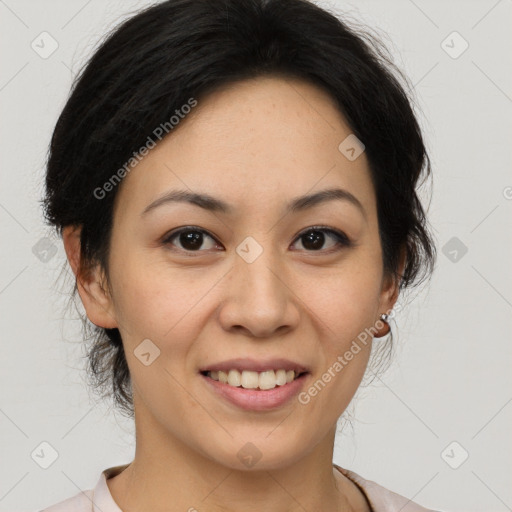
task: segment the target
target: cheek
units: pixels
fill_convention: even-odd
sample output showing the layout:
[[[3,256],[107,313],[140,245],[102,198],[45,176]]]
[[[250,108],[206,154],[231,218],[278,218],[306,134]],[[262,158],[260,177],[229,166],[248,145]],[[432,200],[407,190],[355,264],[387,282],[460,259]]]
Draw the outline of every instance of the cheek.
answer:
[[[169,421],[167,408],[162,408],[162,404],[169,404],[171,410],[179,416],[194,410],[197,405],[180,384],[185,382],[188,371],[187,363],[192,341],[198,338],[200,333],[201,298],[215,282],[214,275],[211,280],[204,279],[196,279],[185,271],[178,269],[166,272],[161,264],[156,265],[136,258],[132,255],[116,267],[116,287],[118,291],[115,309],[124,343],[126,356],[133,384],[140,398],[154,411],[162,415],[160,420],[164,422]],[[149,364],[145,366],[142,354],[149,352]]]
[[[186,350],[191,341],[198,337],[201,326],[202,311],[205,303],[204,298],[219,279],[218,272],[206,274],[204,269],[169,268],[169,263],[152,261],[142,256],[131,255],[116,266],[113,276],[116,292],[115,311],[125,343],[133,349],[143,340],[147,338],[154,341],[162,351],[171,348],[174,356]]]
[[[306,313],[310,311],[312,320],[318,322],[317,326],[331,342],[331,350],[341,350],[363,331],[375,322],[375,308],[379,301],[381,277],[378,266],[369,262],[366,266],[364,257],[359,257],[351,264],[347,262],[331,272],[301,277],[297,275],[296,279],[297,287],[297,295],[304,298],[304,305]]]

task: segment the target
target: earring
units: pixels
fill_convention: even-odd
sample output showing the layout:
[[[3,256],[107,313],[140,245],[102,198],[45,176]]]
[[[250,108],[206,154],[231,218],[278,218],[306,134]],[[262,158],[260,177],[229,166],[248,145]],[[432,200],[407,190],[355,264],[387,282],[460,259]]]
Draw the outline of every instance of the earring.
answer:
[[[380,316],[380,320],[376,324],[383,323],[384,323],[384,329],[383,331],[379,330],[378,332],[379,336],[374,336],[374,338],[380,339],[390,333],[391,329],[389,322],[389,315],[384,313]]]

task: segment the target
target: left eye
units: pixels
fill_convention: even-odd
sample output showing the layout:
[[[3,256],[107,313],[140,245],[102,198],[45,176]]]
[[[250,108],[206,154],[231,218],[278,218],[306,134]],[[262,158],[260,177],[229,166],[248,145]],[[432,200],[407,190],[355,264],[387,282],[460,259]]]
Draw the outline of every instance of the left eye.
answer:
[[[311,227],[304,231],[299,235],[298,240],[305,239],[302,243],[305,249],[314,251],[318,251],[325,242],[325,233],[335,242],[330,249],[337,246],[343,246],[347,247],[351,245],[351,242],[345,234],[339,231],[328,228],[320,227]],[[329,250],[328,252],[333,252]]]
[[[332,252],[333,247],[339,246],[346,247],[350,246],[351,242],[344,233],[330,228],[320,227],[311,227],[299,234],[297,240],[302,242],[303,248],[309,252],[318,252],[323,246],[327,237],[335,242],[324,252]],[[203,245],[205,235],[210,241],[209,245],[206,250],[213,248],[217,245],[217,241],[205,231],[198,228],[185,227],[173,232],[163,240],[163,244],[169,244],[174,245],[173,240],[177,238],[181,246],[177,248],[187,252],[203,252],[198,250]]]

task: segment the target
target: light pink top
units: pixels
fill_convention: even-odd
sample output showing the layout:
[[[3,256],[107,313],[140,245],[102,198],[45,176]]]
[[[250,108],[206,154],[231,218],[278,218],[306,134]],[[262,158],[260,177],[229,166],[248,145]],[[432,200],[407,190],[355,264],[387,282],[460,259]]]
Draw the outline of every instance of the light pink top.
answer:
[[[107,479],[115,476],[124,470],[128,464],[108,468],[103,471],[94,489],[84,491],[45,509],[39,512],[123,512],[114,500],[106,483]],[[353,472],[334,464],[337,469],[359,487],[370,503],[373,512],[436,512],[422,507],[406,498],[386,489],[374,482],[365,479]]]

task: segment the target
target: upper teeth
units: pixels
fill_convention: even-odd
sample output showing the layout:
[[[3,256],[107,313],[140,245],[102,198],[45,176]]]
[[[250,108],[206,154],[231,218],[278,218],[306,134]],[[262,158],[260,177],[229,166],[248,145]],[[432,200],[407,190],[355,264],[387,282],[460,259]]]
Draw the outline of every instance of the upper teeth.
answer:
[[[254,389],[258,388],[263,390],[270,389],[287,384],[293,381],[296,375],[295,371],[291,370],[287,371],[283,369],[263,371],[264,372],[248,371],[245,370],[240,372],[234,368],[228,372],[220,371],[209,371],[207,375],[213,379],[237,387],[242,387],[246,389]]]

